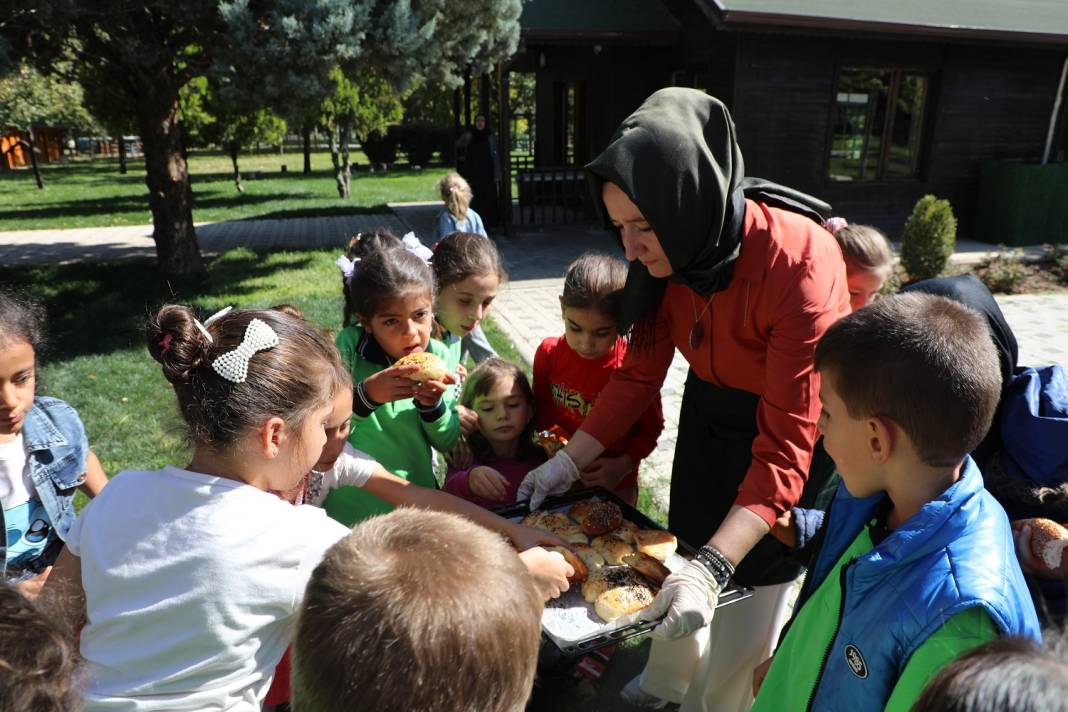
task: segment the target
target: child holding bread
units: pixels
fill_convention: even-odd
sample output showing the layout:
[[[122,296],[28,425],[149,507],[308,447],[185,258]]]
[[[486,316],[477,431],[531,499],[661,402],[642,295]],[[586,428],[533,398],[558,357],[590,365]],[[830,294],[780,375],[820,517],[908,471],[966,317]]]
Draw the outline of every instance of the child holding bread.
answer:
[[[461,430],[450,385],[457,379],[445,369],[446,348],[430,338],[435,297],[435,282],[431,269],[423,259],[404,249],[385,248],[362,257],[345,281],[346,299],[359,324],[344,328],[336,337],[343,363],[354,379],[354,412],[349,442],[378,461],[388,471],[423,487],[438,487],[433,473],[431,448],[445,453],[456,444]],[[357,488],[345,487],[332,492],[323,505],[331,517],[347,525],[391,509],[389,505]]]
[[[538,431],[557,426],[570,438],[579,428],[614,371],[623,363],[628,343],[618,332],[617,313],[627,273],[626,263],[611,256],[587,253],[569,265],[560,302],[565,329],[563,336],[545,338],[536,352],[533,365],[536,423]],[[636,504],[638,492],[637,476],[641,461],[652,452],[663,429],[664,422],[660,398],[656,396],[652,403],[641,415],[630,430],[607,448],[603,455],[587,466],[581,474],[583,485],[604,487],[631,504]]]
[[[1038,619],[1013,550],[1013,540],[1005,510],[984,487],[982,475],[969,455],[990,426],[1001,390],[998,357],[983,319],[975,312],[945,297],[910,292],[878,301],[831,325],[815,349],[814,366],[821,376],[819,428],[842,479],[822,525],[821,538],[792,619],[774,655],[755,671],[753,711],[791,709],[807,699],[809,709],[910,710],[929,680],[961,653],[1000,636],[1040,637]]]

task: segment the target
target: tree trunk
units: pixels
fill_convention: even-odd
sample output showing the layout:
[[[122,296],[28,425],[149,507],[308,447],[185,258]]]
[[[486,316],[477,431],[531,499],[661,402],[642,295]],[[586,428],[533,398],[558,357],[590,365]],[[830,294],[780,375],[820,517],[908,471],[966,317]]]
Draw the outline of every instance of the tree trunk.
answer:
[[[152,213],[158,264],[164,276],[198,277],[207,275],[200,252],[192,217],[192,196],[181,128],[178,122],[178,90],[158,85],[142,93],[137,106],[144,154],[150,208]]]
[[[38,189],[43,189],[44,185],[36,154],[36,145],[34,139],[32,127],[27,132],[28,140],[25,142],[30,159],[32,169]]]
[[[244,190],[238,163],[238,156],[239,146],[236,141],[231,141],[229,144],[229,151],[233,167],[233,175],[235,186],[238,192],[243,192]]]
[[[118,151],[119,155],[119,172],[123,175],[127,174],[127,155],[124,137],[119,133],[119,147]]]
[[[303,174],[311,174],[311,127],[307,125],[303,127],[302,135],[303,139]]]
[[[339,144],[337,134],[338,128],[334,123],[326,127],[328,139],[328,145],[335,176],[337,189],[341,198],[346,197],[344,190],[344,184],[339,153]]]
[[[342,124],[340,132],[340,138],[342,162],[341,169],[339,176],[339,192],[342,198],[346,199],[350,197],[350,182],[351,174],[349,148],[350,136],[350,123],[346,121]]]

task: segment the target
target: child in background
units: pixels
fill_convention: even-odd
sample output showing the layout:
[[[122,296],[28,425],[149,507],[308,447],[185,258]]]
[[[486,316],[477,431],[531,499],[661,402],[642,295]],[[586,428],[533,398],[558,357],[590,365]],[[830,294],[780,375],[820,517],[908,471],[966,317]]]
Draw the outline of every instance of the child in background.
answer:
[[[70,632],[61,629],[53,612],[46,613],[12,586],[0,581],[0,712],[70,712],[78,709],[78,696],[73,684],[78,659],[70,642]]]
[[[329,550],[312,575],[299,616],[294,643],[294,712],[405,710],[424,712],[522,712],[531,692],[537,660],[542,604],[529,578],[500,538],[456,515],[401,510],[364,522]]]
[[[507,278],[496,247],[488,238],[471,232],[456,232],[443,237],[436,245],[432,261],[438,292],[435,317],[443,332],[441,340],[449,349],[448,367],[453,371],[466,362],[468,354],[478,363],[497,354],[489,347],[470,352],[465,338],[474,332],[488,313],[500,287]]]
[[[44,311],[39,305],[0,290],[0,505],[0,579],[12,583],[25,595],[35,597],[46,580],[75,519],[74,496],[76,488],[93,498],[106,485],[107,479],[95,454],[89,448],[84,427],[76,411],[62,400],[36,395],[40,354],[44,339]]]
[[[826,226],[835,238],[843,253],[847,270],[847,283],[850,295],[850,306],[853,311],[871,303],[880,292],[893,268],[893,256],[891,248],[885,236],[876,228],[865,225],[849,225],[844,218],[834,217],[827,221]]]
[[[170,465],[156,472],[125,471],[116,476],[74,523],[42,597],[48,602],[74,601],[71,630],[81,630],[80,647],[84,663],[83,691],[87,710],[258,710],[275,668],[288,644],[292,621],[311,572],[325,551],[349,531],[316,508],[291,506],[269,492],[291,489],[320,457],[333,398],[344,381],[344,370],[329,339],[303,321],[276,311],[223,311],[201,324],[188,307],[168,305],[146,327],[147,346],[174,389],[194,454],[185,469]]]
[[[515,503],[518,487],[527,473],[546,459],[544,451],[533,442],[534,397],[527,378],[518,366],[498,358],[491,358],[476,367],[465,381],[460,403],[478,415],[478,430],[467,439],[473,455],[473,463],[466,467],[449,468],[444,490],[485,507],[492,507]]]
[[[433,272],[423,260],[404,249],[384,249],[361,259],[346,286],[347,299],[360,323],[345,328],[336,337],[343,362],[354,380],[355,416],[348,441],[377,460],[388,471],[421,486],[435,488],[431,448],[444,452],[452,449],[460,436],[460,422],[454,406],[455,398],[448,386],[457,379],[448,373],[444,380],[418,383],[408,378],[418,366],[394,367],[393,362],[412,353],[428,351],[444,360],[449,357],[444,345],[430,339],[435,292]],[[388,512],[392,507],[368,493],[352,487],[333,491],[324,504],[329,516],[348,525],[378,513]]]
[[[913,293],[885,298],[849,315],[828,329],[815,350],[814,365],[821,377],[819,428],[843,481],[828,509],[818,551],[803,588],[794,615],[775,655],[756,671],[754,711],[794,708],[799,700],[809,700],[809,709],[908,710],[937,671],[962,653],[1000,635],[1040,637],[1037,617],[1013,550],[1012,537],[1004,510],[984,488],[981,473],[968,455],[989,428],[1000,393],[1000,370],[987,325],[977,313],[943,297]]]
[[[626,279],[627,267],[623,261],[606,255],[586,253],[568,267],[560,303],[565,329],[564,336],[546,338],[537,349],[533,363],[536,427],[539,431],[557,425],[571,438],[593,407],[596,398],[616,369],[622,364],[627,348],[627,341],[619,335],[616,323],[618,305]],[[660,399],[658,395],[628,433],[611,446],[580,475],[586,486],[600,486],[612,491],[632,505],[636,503],[638,494],[637,476],[640,462],[652,452],[663,429],[664,423]]]
[[[456,172],[450,172],[441,178],[438,185],[440,196],[446,208],[438,214],[434,238],[435,243],[453,232],[469,232],[488,237],[481,218],[470,206],[473,197],[471,189],[466,180]]]

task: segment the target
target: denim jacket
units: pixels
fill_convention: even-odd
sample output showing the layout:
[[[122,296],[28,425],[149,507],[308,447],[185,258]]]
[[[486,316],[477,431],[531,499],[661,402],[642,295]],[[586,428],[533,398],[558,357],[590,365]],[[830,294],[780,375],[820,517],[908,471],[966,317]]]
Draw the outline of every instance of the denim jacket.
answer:
[[[77,487],[85,481],[89,448],[84,427],[76,411],[64,401],[49,397],[36,397],[33,406],[26,416],[22,430],[23,440],[32,479],[39,499],[60,539],[64,540],[76,516],[73,499]],[[3,511],[0,507],[0,532],[6,532],[0,539],[0,573],[5,573],[7,552],[6,526],[3,521]]]

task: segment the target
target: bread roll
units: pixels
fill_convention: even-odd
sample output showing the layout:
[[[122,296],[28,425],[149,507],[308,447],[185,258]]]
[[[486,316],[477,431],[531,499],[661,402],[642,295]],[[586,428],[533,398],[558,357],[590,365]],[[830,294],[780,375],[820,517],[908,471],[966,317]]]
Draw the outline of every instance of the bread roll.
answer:
[[[669,532],[661,530],[640,530],[634,533],[634,543],[637,551],[646,554],[661,561],[666,561],[668,557],[676,551],[677,545],[677,538]]]
[[[640,529],[637,525],[628,520],[624,520],[617,529],[610,533],[630,544],[634,544],[634,534]]]
[[[439,381],[443,379],[448,372],[445,362],[440,357],[430,352],[422,351],[409,354],[394,362],[394,366],[420,366],[419,370],[407,376],[411,380],[419,382],[432,380]]]
[[[613,588],[602,593],[595,601],[595,611],[599,617],[608,622],[639,611],[653,603],[655,596],[649,586],[639,585],[637,586],[625,586]]]
[[[538,528],[548,531],[568,543],[588,543],[588,538],[582,531],[579,525],[574,522],[566,515],[560,512],[549,512],[544,515],[540,521]]]
[[[547,512],[540,510],[535,511],[531,512],[523,518],[520,522],[521,525],[533,528],[544,529],[539,525]]]
[[[548,550],[557,552],[561,554],[574,571],[573,575],[568,577],[568,580],[574,583],[580,583],[586,581],[589,575],[589,570],[582,558],[577,555],[576,553],[565,547],[552,547]]]
[[[596,550],[603,556],[607,564],[614,565],[621,565],[623,562],[623,557],[633,552],[633,548],[628,544],[619,538],[612,535],[602,535],[593,539],[591,543]]]
[[[571,550],[581,558],[585,564],[589,572],[594,573],[604,567],[606,563],[602,555],[589,544],[575,543],[570,546]]]
[[[635,552],[624,557],[624,563],[653,583],[658,586],[662,585],[664,581],[671,572],[666,566],[658,560],[647,554],[639,552]]]
[[[590,506],[581,522],[582,530],[587,534],[593,536],[603,535],[616,529],[623,523],[622,513],[615,503],[604,501]]]
[[[1045,569],[1048,574],[1062,578],[1068,576],[1068,559],[1065,555],[1065,551],[1068,546],[1068,530],[1064,526],[1046,518],[1035,518],[1014,522],[1017,528],[1027,525],[1031,526],[1031,549],[1037,564]]]
[[[598,504],[600,500],[590,499],[582,500],[574,504],[569,511],[569,516],[578,523],[581,524],[586,515],[592,507]]]
[[[584,600],[588,603],[594,603],[601,594],[613,588],[632,586],[649,586],[648,582],[636,572],[627,566],[617,566],[615,567],[605,567],[589,576],[586,582],[582,584],[581,590]]]
[[[550,429],[533,433],[532,438],[537,445],[543,448],[549,458],[552,458],[556,453],[567,445],[568,439],[561,428],[554,425]]]

